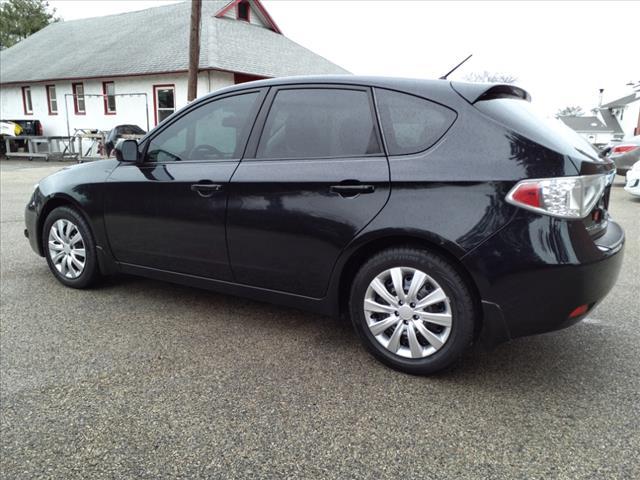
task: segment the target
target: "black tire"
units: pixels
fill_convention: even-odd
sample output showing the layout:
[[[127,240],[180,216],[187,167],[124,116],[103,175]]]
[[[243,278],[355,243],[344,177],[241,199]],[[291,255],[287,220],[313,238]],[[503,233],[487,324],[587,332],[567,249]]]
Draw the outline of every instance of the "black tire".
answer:
[[[356,275],[352,284],[349,305],[350,316],[356,332],[367,350],[375,357],[387,366],[406,373],[418,375],[428,375],[445,369],[455,364],[464,352],[472,343],[475,323],[478,317],[474,302],[473,294],[461,276],[449,262],[440,256],[425,250],[407,247],[384,250],[373,257],[362,266]],[[423,358],[406,358],[390,351],[378,341],[368,326],[363,306],[367,289],[374,278],[383,272],[394,267],[405,267],[417,269],[425,273],[438,283],[448,297],[452,320],[448,337],[440,349]]]
[[[87,288],[93,284],[100,277],[95,242],[90,227],[82,215],[76,210],[70,207],[64,207],[59,207],[51,211],[44,222],[42,233],[42,242],[44,254],[50,269],[58,281],[67,286],[73,288],[82,289]],[[84,267],[81,273],[75,278],[69,278],[61,273],[54,265],[49,248],[48,249],[50,231],[55,222],[62,219],[69,221],[75,226],[82,237],[85,253]]]

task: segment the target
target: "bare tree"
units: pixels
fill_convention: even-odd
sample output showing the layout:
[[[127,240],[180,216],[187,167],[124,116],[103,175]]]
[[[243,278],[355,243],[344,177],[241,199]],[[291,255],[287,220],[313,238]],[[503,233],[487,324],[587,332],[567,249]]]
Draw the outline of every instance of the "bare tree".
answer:
[[[567,116],[574,117],[583,116],[585,113],[581,107],[579,106],[568,106],[559,110],[558,110],[555,116],[558,117]]]
[[[501,73],[490,72],[485,70],[481,72],[473,72],[469,74],[464,77],[465,80],[470,82],[485,83],[515,83],[518,79],[514,76],[509,74]]]

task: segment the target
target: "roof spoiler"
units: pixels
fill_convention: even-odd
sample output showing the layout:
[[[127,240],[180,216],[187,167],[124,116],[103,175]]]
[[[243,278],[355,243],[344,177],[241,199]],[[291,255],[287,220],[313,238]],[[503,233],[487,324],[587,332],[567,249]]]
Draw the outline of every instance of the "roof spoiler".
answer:
[[[452,88],[461,96],[470,103],[473,104],[479,101],[503,98],[521,99],[530,102],[531,98],[530,94],[523,89],[519,87],[509,84],[481,83],[451,82]]]

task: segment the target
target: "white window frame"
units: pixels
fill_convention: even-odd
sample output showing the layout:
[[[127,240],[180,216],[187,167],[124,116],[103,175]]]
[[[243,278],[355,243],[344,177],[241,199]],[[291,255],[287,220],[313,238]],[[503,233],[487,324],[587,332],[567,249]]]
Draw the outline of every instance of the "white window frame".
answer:
[[[55,85],[46,85],[46,91],[48,106],[48,110],[50,115],[54,115],[58,114],[58,107],[56,87]],[[54,107],[55,104],[55,109]]]
[[[163,85],[153,85],[154,99],[154,110],[155,108],[154,116],[155,122],[157,126],[161,122],[159,112],[164,111],[170,112],[172,113],[176,111],[176,89],[174,84],[167,84]],[[172,90],[173,94],[173,108],[164,107],[162,108],[159,107],[159,99],[158,95],[160,90]]]
[[[86,114],[86,100],[84,86],[83,82],[72,83],[72,90],[74,97],[74,111],[76,115],[82,115]],[[78,87],[80,87],[83,93],[78,93]],[[80,108],[80,99],[82,101],[83,109]]]
[[[24,86],[20,89],[22,90],[23,103],[24,111],[25,115],[33,115],[33,105],[31,93],[31,86]]]

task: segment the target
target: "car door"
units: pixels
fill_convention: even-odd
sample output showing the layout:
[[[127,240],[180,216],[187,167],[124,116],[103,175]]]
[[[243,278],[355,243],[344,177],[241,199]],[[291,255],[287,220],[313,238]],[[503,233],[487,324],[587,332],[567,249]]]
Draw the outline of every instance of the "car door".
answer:
[[[105,205],[105,223],[110,246],[117,262],[224,280],[231,280],[225,236],[225,217],[228,182],[241,157],[263,95],[263,90],[252,90],[197,104],[151,134],[142,147],[142,161],[137,164],[121,163],[108,178]]]
[[[264,103],[269,106],[261,111],[245,157],[230,180],[227,219],[227,231],[230,260],[235,279],[239,283],[318,298],[325,294],[333,267],[340,253],[359,231],[367,225],[383,207],[389,195],[389,167],[382,148],[370,89],[353,86],[287,86],[272,89]]]

